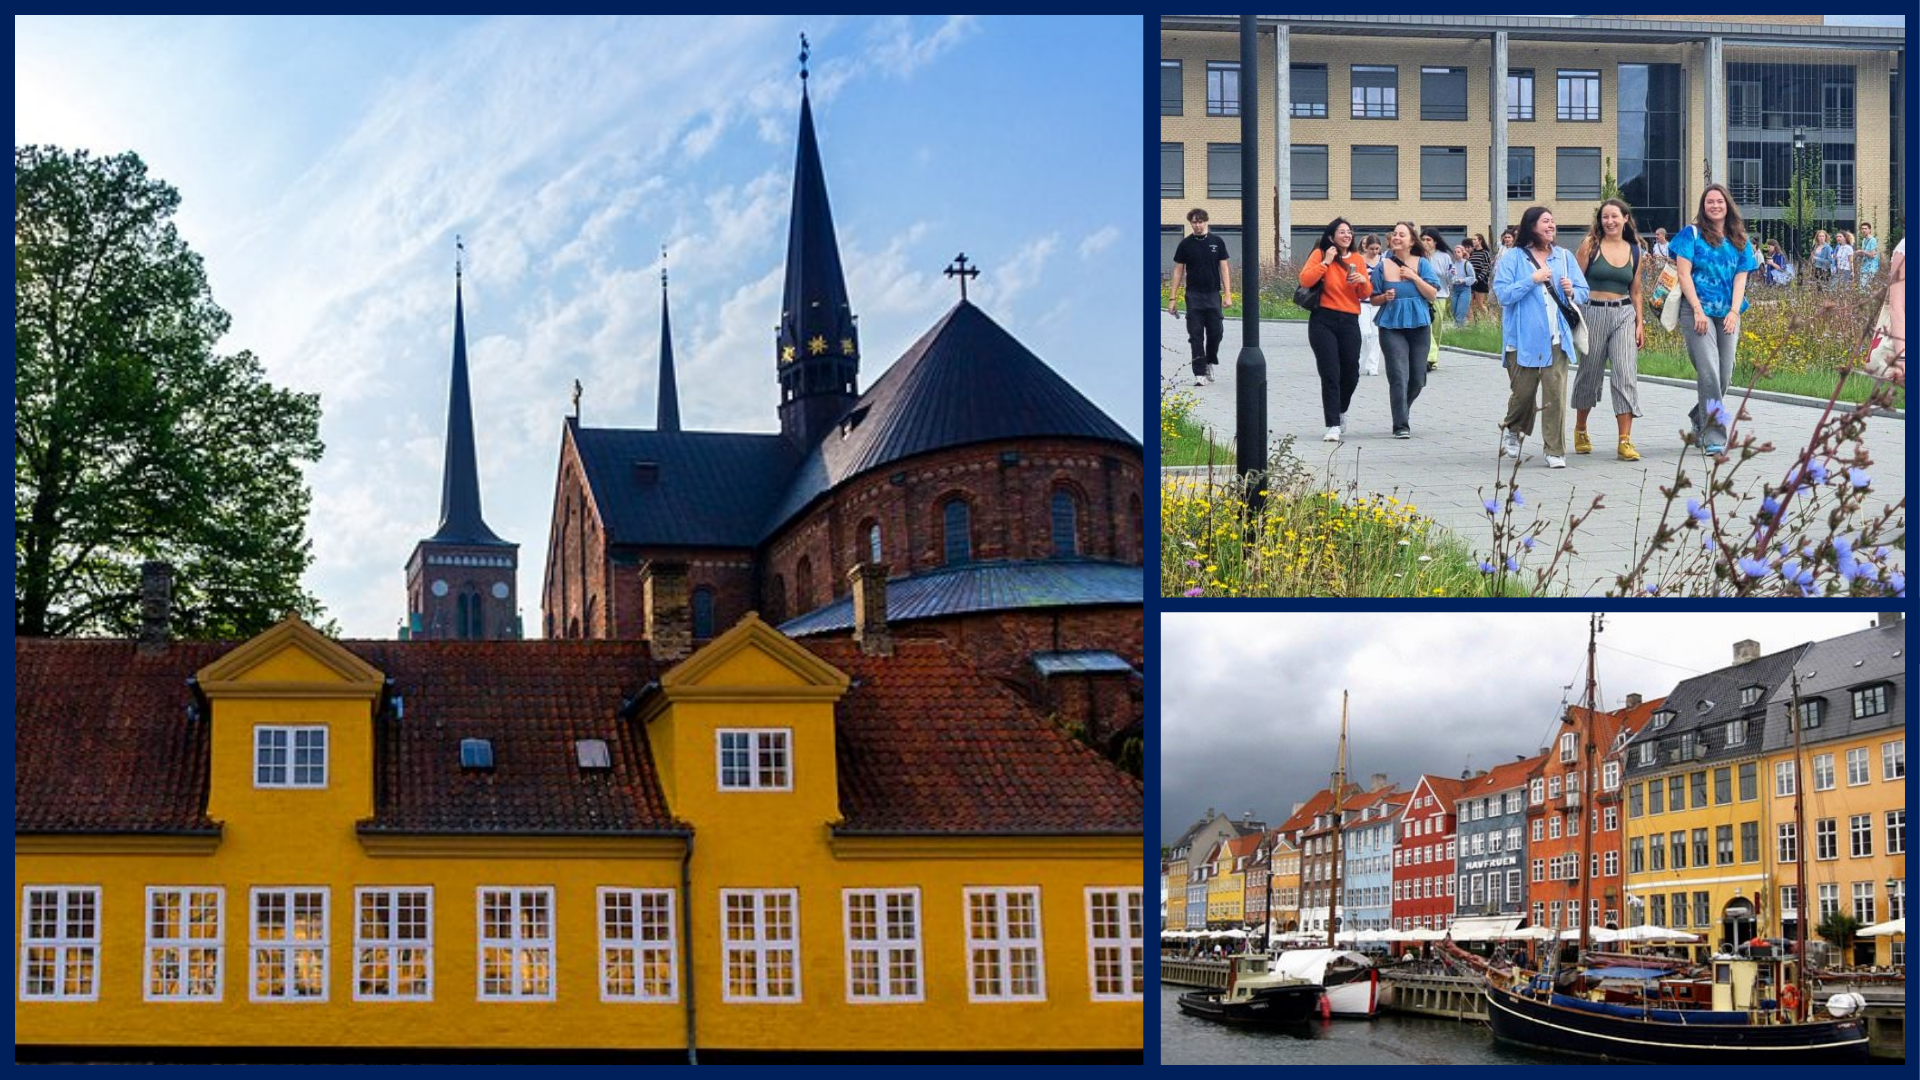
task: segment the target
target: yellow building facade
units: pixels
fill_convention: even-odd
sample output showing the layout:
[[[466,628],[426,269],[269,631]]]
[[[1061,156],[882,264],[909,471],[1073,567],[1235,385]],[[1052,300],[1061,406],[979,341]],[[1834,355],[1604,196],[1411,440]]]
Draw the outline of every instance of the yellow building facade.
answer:
[[[1143,920],[1139,829],[1008,828],[987,817],[935,829],[906,802],[850,797],[839,771],[852,763],[865,780],[898,774],[844,742],[914,679],[950,681],[970,668],[915,642],[884,658],[827,643],[804,649],[752,617],[652,680],[636,667],[612,679],[636,692],[592,705],[598,726],[568,720],[535,739],[512,715],[538,702],[486,699],[484,668],[513,667],[536,651],[551,695],[569,694],[568,671],[633,658],[638,646],[519,643],[342,646],[293,618],[194,669],[194,702],[178,725],[204,725],[204,764],[204,815],[144,829],[103,825],[55,772],[87,768],[84,751],[61,763],[16,761],[24,798],[60,804],[16,823],[16,1047],[299,1047],[361,1052],[487,1050],[1138,1050],[1142,1043]],[[1027,750],[1097,786],[1110,783],[1071,747],[1023,734]],[[546,775],[551,805],[529,805],[513,773]],[[443,677],[396,673],[416,656],[446,662]],[[467,700],[405,687],[476,681]],[[71,642],[17,647],[23,670],[44,668],[36,647],[56,652]],[[47,752],[59,740],[28,734],[21,754]],[[1132,780],[1098,799],[1110,819]],[[39,723],[24,695],[15,717],[24,729]],[[409,803],[416,780],[439,804]],[[619,787],[640,776],[638,810]]]
[[[1206,923],[1209,928],[1239,928],[1245,919],[1244,901],[1245,879],[1244,857],[1233,854],[1233,841],[1224,839],[1215,844],[1210,853],[1210,870],[1207,882],[1207,906]]]

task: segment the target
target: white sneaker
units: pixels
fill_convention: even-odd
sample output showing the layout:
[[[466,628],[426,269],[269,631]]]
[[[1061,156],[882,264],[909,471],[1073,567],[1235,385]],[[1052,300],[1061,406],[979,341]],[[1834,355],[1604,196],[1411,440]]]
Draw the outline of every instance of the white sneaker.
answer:
[[[1212,386],[1215,382],[1215,378],[1211,372],[1205,376],[1205,383]]]
[[[1337,425],[1329,427],[1323,437],[1323,441],[1330,442],[1340,442],[1342,435],[1342,427]]]
[[[1558,469],[1566,467],[1566,462],[1564,457],[1549,455],[1546,458],[1546,466],[1550,469]]]
[[[1207,379],[1203,376],[1196,376],[1194,379],[1194,386],[1203,386],[1207,384]]]
[[[1501,437],[1501,452],[1503,457],[1514,459],[1518,459],[1520,455],[1521,441],[1518,434],[1510,430],[1504,430]]]

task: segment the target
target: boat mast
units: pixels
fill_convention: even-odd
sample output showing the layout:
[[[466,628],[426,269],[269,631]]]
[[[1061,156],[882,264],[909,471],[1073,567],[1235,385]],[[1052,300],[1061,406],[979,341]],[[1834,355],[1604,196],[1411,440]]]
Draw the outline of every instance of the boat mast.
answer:
[[[1590,617],[1590,630],[1586,687],[1585,693],[1584,748],[1581,771],[1584,775],[1582,797],[1577,808],[1580,815],[1587,816],[1595,798],[1593,763],[1596,749],[1593,731],[1596,681],[1595,670],[1596,639],[1603,626],[1603,616],[1594,612]],[[1579,952],[1584,957],[1590,945],[1591,880],[1593,831],[1590,820],[1583,829],[1583,852],[1579,872],[1582,885],[1578,917],[1580,925]]]
[[[1798,991],[1799,1003],[1794,1010],[1794,1020],[1803,1019],[1800,1008],[1810,1002],[1806,980],[1807,921],[1809,912],[1808,897],[1805,888],[1805,851],[1808,840],[1805,829],[1803,805],[1806,775],[1802,767],[1801,708],[1798,673],[1796,669],[1791,671],[1792,707],[1789,719],[1794,738],[1794,768],[1795,792],[1794,811],[1796,831],[1796,923],[1795,944],[1796,962],[1795,981]]]
[[[1332,891],[1330,898],[1327,948],[1332,949],[1337,947],[1336,937],[1339,926],[1339,915],[1342,881],[1343,860],[1341,838],[1341,816],[1347,779],[1347,756],[1348,692],[1343,690],[1341,731],[1336,766],[1332,779],[1333,866]]]

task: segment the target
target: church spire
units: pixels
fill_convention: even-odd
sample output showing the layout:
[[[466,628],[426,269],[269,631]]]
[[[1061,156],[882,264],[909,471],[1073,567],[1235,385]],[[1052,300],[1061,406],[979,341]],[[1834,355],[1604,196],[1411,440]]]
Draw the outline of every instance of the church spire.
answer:
[[[802,34],[801,73],[803,89],[790,221],[783,307],[777,333],[778,368],[782,394],[780,409],[782,432],[801,446],[810,446],[850,408],[857,395],[858,348],[857,327],[848,298],[806,86],[808,45]]]
[[[668,277],[666,267],[666,249],[663,244],[661,277],[662,289],[662,318],[660,366],[656,429],[663,432],[678,432],[680,428],[676,378],[674,369],[668,300]]]
[[[484,523],[481,512],[464,327],[461,263],[456,257],[456,306],[440,524],[432,541],[455,542],[503,543]],[[464,247],[456,239],[457,251],[463,253]]]

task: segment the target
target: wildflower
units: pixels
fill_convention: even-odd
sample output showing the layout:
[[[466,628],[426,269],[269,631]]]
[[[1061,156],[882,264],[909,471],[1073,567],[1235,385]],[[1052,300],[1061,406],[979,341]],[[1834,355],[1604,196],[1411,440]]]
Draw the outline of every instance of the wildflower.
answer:
[[[1479,569],[1484,574],[1491,574],[1494,570],[1494,566],[1489,562],[1482,559],[1479,563]]]
[[[1520,492],[1516,487],[1511,493],[1511,501],[1516,506],[1524,506],[1525,504]]]
[[[1763,558],[1743,557],[1738,562],[1738,567],[1741,572],[1752,578],[1761,578],[1770,573],[1769,563]]]
[[[1871,479],[1868,473],[1861,469],[1849,467],[1847,471],[1849,479],[1853,487],[1857,489],[1867,488],[1871,484]]]
[[[1532,536],[1527,536],[1522,541],[1523,546],[1527,551],[1532,551],[1536,545],[1536,539]]]
[[[1824,484],[1828,478],[1828,470],[1820,462],[1811,462],[1808,468],[1809,473],[1812,478],[1814,484]]]
[[[1710,535],[1703,538],[1703,549],[1710,551],[1716,549],[1716,543],[1713,537]]]
[[[1875,548],[1874,556],[1876,560],[1884,561],[1889,556],[1889,549],[1883,545]]]
[[[1432,561],[1432,556],[1424,554],[1418,557],[1417,561],[1422,562],[1428,562]]]
[[[1644,589],[1645,593],[1650,596],[1654,596],[1658,595],[1658,585],[1647,585]]]
[[[1517,557],[1509,556],[1506,560],[1506,569],[1510,572],[1517,572],[1519,569],[1519,563]]]
[[[1783,578],[1789,581],[1794,580],[1799,575],[1800,562],[1796,559],[1789,558],[1782,563],[1780,571]]]
[[[1711,520],[1711,512],[1704,507],[1697,499],[1689,499],[1687,505],[1687,512],[1694,521],[1705,522]]]
[[[1780,511],[1780,504],[1773,498],[1767,495],[1763,500],[1760,511],[1763,516],[1771,518],[1778,515]]]
[[[1814,579],[1814,574],[1811,568],[1803,568],[1795,579],[1795,583],[1801,586],[1803,589],[1811,585]]]
[[[1903,573],[1899,571],[1889,571],[1886,579],[1888,587],[1896,593],[1903,596],[1905,587]]]
[[[1848,537],[1835,537],[1832,542],[1837,555],[1843,558],[1852,557],[1853,543]]]
[[[1409,546],[1411,541],[1406,539],[1402,539],[1397,542],[1397,546]]]
[[[1188,597],[1198,597],[1204,595],[1204,589],[1201,587],[1194,587],[1187,590],[1184,595]]]
[[[1710,399],[1706,405],[1706,411],[1713,420],[1722,427],[1730,427],[1734,419],[1719,399]]]
[[[1801,589],[1801,595],[1805,598],[1817,597],[1820,593],[1809,584],[1802,584]]]
[[[1190,569],[1199,569],[1201,564],[1197,561],[1192,559],[1188,559],[1183,562],[1185,566]]]
[[[1497,504],[1495,500],[1491,499],[1485,499],[1483,503],[1487,514],[1492,515],[1497,513]]]

